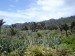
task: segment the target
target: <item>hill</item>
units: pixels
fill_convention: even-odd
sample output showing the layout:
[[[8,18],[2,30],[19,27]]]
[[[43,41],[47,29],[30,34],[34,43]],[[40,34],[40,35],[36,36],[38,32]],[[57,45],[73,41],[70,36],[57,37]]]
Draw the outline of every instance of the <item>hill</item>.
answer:
[[[35,22],[37,24],[44,23],[45,25],[45,29],[50,29],[54,27],[57,28],[61,25],[65,24],[66,22],[69,26],[71,22],[75,21],[75,16],[71,16],[69,17],[62,17],[58,19],[52,19],[39,22]],[[33,23],[33,22],[26,22],[24,23],[14,23],[16,24],[16,28],[21,29],[23,29],[21,28],[26,26],[29,30],[30,29]],[[5,25],[2,27],[6,27],[4,28],[11,26],[9,25]]]

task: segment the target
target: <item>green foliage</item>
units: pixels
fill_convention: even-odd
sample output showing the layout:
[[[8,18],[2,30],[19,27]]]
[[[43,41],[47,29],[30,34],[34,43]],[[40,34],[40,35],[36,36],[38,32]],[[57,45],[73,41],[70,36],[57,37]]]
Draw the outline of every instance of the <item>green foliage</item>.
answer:
[[[53,56],[53,53],[52,52],[48,52],[51,50],[46,48],[46,47],[34,45],[34,46],[31,47],[26,50],[25,55],[28,56]]]
[[[11,27],[10,32],[12,36],[16,34],[17,32],[18,31],[14,28],[12,28]]]
[[[7,55],[10,56],[20,56],[17,50],[11,52]]]
[[[58,55],[56,56],[64,54],[62,53],[64,52],[57,53],[54,51],[58,49],[61,50],[65,49],[69,50],[70,53],[71,51],[74,52],[75,50],[74,51],[75,45],[75,35],[74,34],[70,35],[68,36],[70,37],[65,36],[65,34],[61,35],[59,30],[51,30],[53,31],[47,30],[40,30],[37,32],[32,32],[31,30],[25,31],[20,31],[20,30],[17,32],[16,33],[13,37],[13,35],[10,35],[10,32],[11,28],[3,28],[2,30],[2,34],[0,34],[0,52],[1,56],[3,55],[12,56],[27,56],[25,55],[29,56],[33,55],[31,56],[54,56]],[[15,27],[14,29],[13,27],[14,31],[16,31]],[[70,55],[73,53],[70,54],[69,52],[68,55]]]
[[[67,30],[68,32],[69,26],[66,24],[63,25],[62,26],[61,24],[60,31],[65,30],[66,34],[67,37],[68,35]]]
[[[37,23],[36,22],[32,22],[31,29],[34,33],[36,31]]]
[[[20,30],[28,30],[27,26],[25,26]]]
[[[3,18],[1,21],[0,19],[0,35],[1,33],[1,26],[6,22],[3,22]]]
[[[75,24],[74,20],[71,24],[70,28],[72,33],[75,33]]]
[[[42,33],[41,35],[38,31],[37,33],[38,37],[42,37]]]

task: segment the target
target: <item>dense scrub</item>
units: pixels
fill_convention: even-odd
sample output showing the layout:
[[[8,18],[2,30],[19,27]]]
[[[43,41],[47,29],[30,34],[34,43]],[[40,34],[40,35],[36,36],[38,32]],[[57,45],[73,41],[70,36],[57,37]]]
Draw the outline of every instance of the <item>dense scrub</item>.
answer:
[[[74,56],[75,54],[74,55],[75,49],[75,34],[72,34],[67,37],[66,36],[64,31],[62,31],[62,33],[58,30],[40,30],[36,32],[32,32],[31,30],[21,31],[22,30],[17,30],[15,29],[16,34],[15,35],[11,35],[11,32],[14,32],[10,30],[12,29],[10,28],[4,28],[3,27],[2,32],[0,35],[0,55],[3,56],[59,56],[66,55],[70,56],[70,55]]]

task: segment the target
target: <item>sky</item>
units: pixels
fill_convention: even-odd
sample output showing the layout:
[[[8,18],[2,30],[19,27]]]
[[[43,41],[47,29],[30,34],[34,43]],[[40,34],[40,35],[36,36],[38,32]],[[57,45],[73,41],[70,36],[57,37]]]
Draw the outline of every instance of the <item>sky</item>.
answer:
[[[34,21],[37,22],[45,20],[48,20],[52,18],[57,19],[62,17],[66,17],[70,16],[75,15],[75,0],[0,0],[0,19],[5,19],[3,20],[7,23],[4,24],[10,24],[8,25],[16,23],[32,22]]]

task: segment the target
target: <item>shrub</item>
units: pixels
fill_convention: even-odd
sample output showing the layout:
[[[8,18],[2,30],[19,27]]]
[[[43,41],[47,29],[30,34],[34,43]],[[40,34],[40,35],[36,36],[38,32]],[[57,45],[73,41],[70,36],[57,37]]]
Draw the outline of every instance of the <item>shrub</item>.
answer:
[[[49,51],[50,50],[44,47],[40,46],[33,45],[35,46],[33,46],[29,48],[27,48],[26,52],[25,50],[25,55],[28,56],[53,56],[53,52]]]
[[[7,55],[10,56],[21,56],[19,55],[17,50],[11,52]]]
[[[37,31],[37,36],[39,37],[43,36],[38,32]]]
[[[15,35],[16,35],[17,31],[15,28],[11,28],[10,32],[12,36]]]

